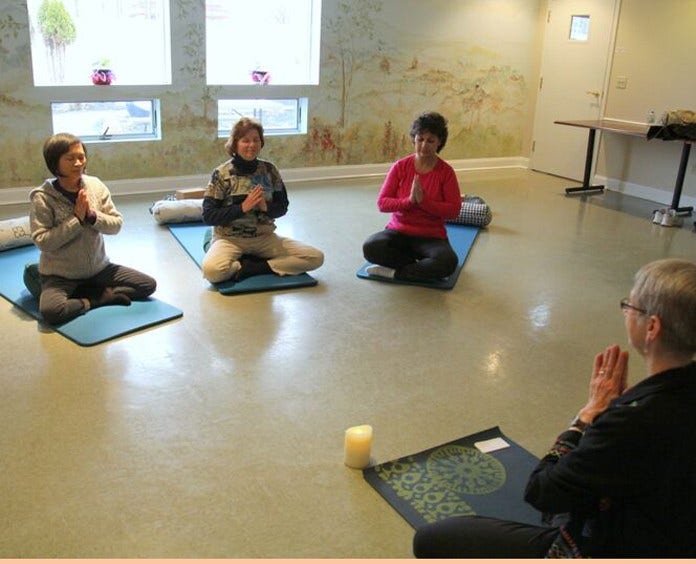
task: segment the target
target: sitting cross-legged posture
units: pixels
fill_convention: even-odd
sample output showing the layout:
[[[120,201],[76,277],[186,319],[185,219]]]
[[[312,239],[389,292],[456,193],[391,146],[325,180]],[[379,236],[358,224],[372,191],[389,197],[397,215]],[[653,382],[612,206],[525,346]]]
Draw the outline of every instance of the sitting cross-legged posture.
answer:
[[[203,219],[206,224],[214,226],[211,243],[202,262],[203,277],[214,284],[232,279],[239,281],[258,274],[295,275],[319,268],[323,264],[324,256],[320,250],[286,237],[275,234],[275,219],[285,215],[288,209],[288,198],[286,188],[278,170],[271,162],[259,159],[258,155],[264,145],[264,133],[262,125],[258,121],[248,118],[241,118],[233,127],[225,147],[231,158],[217,167],[213,172],[205,193],[203,203]]]
[[[696,263],[678,259],[662,259],[647,264],[638,271],[629,297],[621,301],[628,341],[645,362],[646,377],[630,388],[627,384],[628,352],[613,344],[595,357],[590,383],[589,398],[567,430],[561,433],[533,472],[526,487],[525,500],[544,514],[546,526],[536,526],[484,517],[454,517],[419,528],[414,539],[414,552],[417,557],[500,558],[583,557],[618,558],[696,558],[694,527],[696,520],[696,444],[692,436],[696,421]]]
[[[30,289],[40,290],[39,309],[45,321],[53,325],[68,321],[93,308],[108,305],[129,306],[131,301],[146,298],[156,290],[156,280],[136,270],[110,262],[106,255],[103,234],[117,234],[122,227],[122,216],[113,204],[109,190],[99,178],[85,174],[87,159],[86,149],[80,139],[68,133],[59,133],[48,138],[44,144],[43,152],[46,165],[55,178],[46,180],[44,184],[30,192],[31,208],[30,218],[32,239],[41,252],[38,266],[39,284],[26,278],[33,278],[29,269],[24,275]]]
[[[396,161],[390,168],[377,199],[378,207],[381,212],[392,213],[391,219],[384,230],[369,237],[363,244],[363,253],[366,260],[374,264],[366,269],[368,274],[388,278],[416,281],[446,278],[454,272],[458,264],[458,257],[448,241],[445,220],[457,217],[461,207],[461,197],[459,185],[453,168],[438,156],[447,141],[448,133],[447,122],[443,116],[434,112],[421,114],[411,125],[410,135],[415,147],[415,153]]]

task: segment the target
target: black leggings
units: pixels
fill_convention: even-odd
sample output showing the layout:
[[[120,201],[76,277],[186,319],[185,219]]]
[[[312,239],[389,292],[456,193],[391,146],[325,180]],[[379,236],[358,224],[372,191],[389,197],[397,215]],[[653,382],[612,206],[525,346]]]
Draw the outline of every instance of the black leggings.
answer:
[[[152,277],[131,268],[111,263],[91,279],[74,280],[52,275],[41,275],[41,285],[42,289],[39,302],[40,312],[46,322],[52,325],[66,322],[84,313],[85,306],[82,298],[97,298],[105,288],[110,287],[134,300],[146,298],[156,290],[156,282]]]
[[[552,527],[535,526],[516,522],[478,516],[454,517],[418,528],[414,538],[413,545],[414,555],[418,558],[544,558],[558,533],[558,528]]]
[[[372,263],[395,269],[395,278],[407,280],[417,280],[440,279],[447,277],[454,272],[458,264],[458,258],[447,239],[421,237],[406,235],[392,229],[387,229],[369,237],[363,245],[363,253],[366,260]]]

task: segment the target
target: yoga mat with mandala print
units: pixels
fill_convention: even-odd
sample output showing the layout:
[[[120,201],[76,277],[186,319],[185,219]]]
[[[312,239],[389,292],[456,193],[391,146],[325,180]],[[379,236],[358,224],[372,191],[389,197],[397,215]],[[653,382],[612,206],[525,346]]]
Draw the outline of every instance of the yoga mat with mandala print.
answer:
[[[541,514],[523,500],[524,490],[529,476],[538,463],[537,458],[505,436],[497,426],[425,451],[363,470],[364,477],[414,528],[454,516],[483,515],[541,526]],[[473,445],[478,442],[500,438],[510,446],[490,452],[483,452]]]

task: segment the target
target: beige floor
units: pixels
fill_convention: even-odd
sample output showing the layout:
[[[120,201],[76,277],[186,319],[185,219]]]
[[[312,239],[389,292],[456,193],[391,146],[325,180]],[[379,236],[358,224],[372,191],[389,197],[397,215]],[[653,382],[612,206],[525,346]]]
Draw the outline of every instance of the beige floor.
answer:
[[[608,343],[625,343],[619,300],[628,293],[634,271],[646,261],[667,256],[696,257],[693,218],[682,228],[661,228],[648,220],[656,204],[614,194],[565,197],[567,181],[523,170],[461,174],[462,190],[486,197],[495,213],[492,225],[480,233],[457,286],[450,292],[358,280],[362,240],[387,221],[374,207],[379,179],[290,186],[291,212],[278,222],[280,232],[322,247],[327,257],[315,288],[227,297],[210,290],[196,267],[165,228],[156,225],[147,209],[155,196],[122,197],[116,201],[127,221],[121,234],[106,241],[111,258],[152,273],[160,282],[156,296],[185,310],[182,319],[115,341],[85,349],[44,328],[0,300],[3,369],[0,379],[0,557],[411,557],[412,528],[361,478],[361,474],[342,465],[343,430],[367,422],[375,428],[374,461],[383,462],[497,425],[514,440],[539,456],[584,402],[592,356]],[[642,377],[643,363],[633,354],[630,369],[632,382]],[[0,208],[2,218],[27,213],[23,206]]]

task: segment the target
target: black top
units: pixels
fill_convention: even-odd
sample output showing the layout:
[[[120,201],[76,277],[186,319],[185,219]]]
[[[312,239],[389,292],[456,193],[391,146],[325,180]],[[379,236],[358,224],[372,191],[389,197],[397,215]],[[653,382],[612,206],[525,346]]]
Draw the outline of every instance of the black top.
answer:
[[[675,124],[650,126],[646,136],[649,140],[654,138],[669,141],[673,140],[692,141],[696,141],[696,124]]]
[[[611,402],[607,410],[598,416],[583,434],[574,430],[564,432],[531,475],[525,494],[525,500],[541,511],[556,514],[570,513],[563,529],[565,544],[585,556],[600,557],[696,557],[696,405],[696,361],[686,366],[648,377]]]

